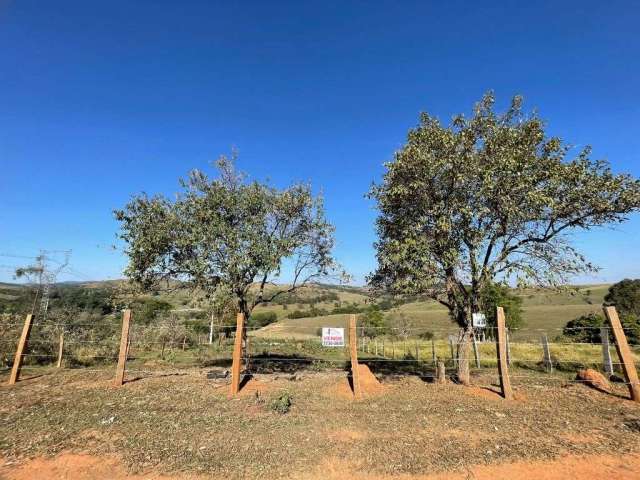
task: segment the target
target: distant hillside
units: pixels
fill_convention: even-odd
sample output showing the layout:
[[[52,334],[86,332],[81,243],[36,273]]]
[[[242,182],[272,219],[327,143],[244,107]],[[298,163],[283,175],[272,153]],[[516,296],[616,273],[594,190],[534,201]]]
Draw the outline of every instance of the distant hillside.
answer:
[[[305,331],[308,335],[310,326],[332,326],[343,321],[343,315],[334,315],[340,311],[361,311],[373,302],[383,300],[370,298],[367,288],[353,286],[314,284],[293,293],[279,296],[274,302],[256,307],[255,313],[274,313],[278,322],[266,328],[272,331],[277,328],[288,334]],[[528,328],[559,329],[569,321],[581,315],[599,311],[610,285],[604,284],[576,286],[562,291],[533,288],[515,291],[523,300],[524,319]],[[385,307],[386,311],[404,315],[414,324],[431,328],[447,329],[452,327],[447,310],[434,301],[423,299],[414,299],[414,301],[396,302]],[[142,296],[150,301],[166,302],[172,310],[187,316],[191,314],[196,316],[204,304],[202,296],[186,288],[178,288],[171,291],[162,291]],[[95,291],[91,295],[92,299],[107,299],[111,288],[125,285],[126,279],[104,281],[63,283],[56,285],[51,294],[55,297],[57,288],[64,290],[66,300],[85,302],[86,295],[78,295],[72,291]],[[26,307],[30,309],[33,299],[33,290],[24,285],[7,283],[0,283],[0,312],[23,312]]]

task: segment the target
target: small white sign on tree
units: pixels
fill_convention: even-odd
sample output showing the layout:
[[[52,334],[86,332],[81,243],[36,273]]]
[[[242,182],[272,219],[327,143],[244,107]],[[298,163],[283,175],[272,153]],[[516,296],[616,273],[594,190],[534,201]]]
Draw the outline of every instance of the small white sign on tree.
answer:
[[[344,328],[322,327],[322,345],[326,347],[344,347],[345,343],[344,339],[345,337],[344,332]]]
[[[472,316],[473,327],[478,328],[485,328],[487,324],[486,315],[483,313],[473,313]]]

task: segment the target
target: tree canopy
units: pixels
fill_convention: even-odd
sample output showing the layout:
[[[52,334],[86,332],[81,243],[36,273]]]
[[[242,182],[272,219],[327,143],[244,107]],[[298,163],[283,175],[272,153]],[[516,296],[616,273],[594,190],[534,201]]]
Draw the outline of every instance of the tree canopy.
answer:
[[[529,284],[558,286],[574,275],[597,269],[571,243],[568,234],[575,229],[586,230],[606,224],[619,223],[640,207],[640,182],[628,175],[613,174],[607,162],[590,158],[590,147],[585,147],[572,160],[567,158],[572,149],[557,137],[549,137],[545,132],[545,124],[536,113],[525,115],[520,97],[514,97],[508,110],[500,115],[494,112],[494,95],[488,92],[476,106],[471,119],[459,114],[447,128],[435,117],[423,112],[418,126],[409,131],[407,142],[389,163],[382,183],[373,187],[369,195],[377,201],[380,214],[377,220],[378,240],[376,244],[378,267],[369,280],[376,287],[403,293],[427,293],[449,308],[454,319],[462,326],[468,326],[470,312],[477,309],[480,290],[488,283],[507,279]]]
[[[144,288],[151,288],[163,280],[180,280],[211,294],[224,287],[236,298],[238,309],[249,316],[254,307],[316,280],[341,273],[332,255],[334,227],[325,219],[322,197],[313,195],[308,184],[295,184],[282,190],[256,181],[248,181],[245,175],[236,171],[233,158],[222,156],[217,162],[219,176],[213,180],[199,170],[192,171],[186,180],[181,180],[182,191],[173,201],[161,195],[150,197],[145,194],[137,195],[121,210],[114,212],[121,225],[120,238],[125,241],[129,262],[125,274]],[[279,279],[285,268],[290,281],[285,287],[279,287],[272,282]]]
[[[485,312],[487,320],[487,327],[491,329],[495,329],[497,325],[497,314],[496,307],[501,306],[504,310],[506,327],[512,330],[516,330],[524,325],[524,321],[522,307],[523,299],[519,296],[514,294],[512,290],[507,285],[490,283],[485,286],[480,294],[480,308]]]
[[[368,280],[379,290],[408,294],[425,293],[447,307],[453,320],[470,333],[471,314],[478,311],[481,292],[487,284],[499,282],[559,286],[575,275],[597,270],[571,243],[569,233],[622,222],[640,207],[640,182],[626,174],[613,174],[607,161],[591,159],[591,150],[588,146],[569,159],[573,149],[559,138],[546,135],[544,122],[536,113],[524,114],[521,97],[515,96],[505,113],[495,113],[493,93],[487,93],[477,105],[471,117],[455,116],[449,126],[443,126],[438,119],[427,113],[422,114],[418,126],[409,131],[406,144],[395,153],[393,161],[387,163],[382,184],[374,185],[369,195],[377,201],[379,212],[377,223],[377,269]],[[467,351],[469,342],[463,341],[462,346]],[[465,360],[458,367],[465,368]]]
[[[640,279],[624,279],[610,287],[607,294],[604,299],[606,304],[615,306],[622,317],[632,315],[640,319]]]

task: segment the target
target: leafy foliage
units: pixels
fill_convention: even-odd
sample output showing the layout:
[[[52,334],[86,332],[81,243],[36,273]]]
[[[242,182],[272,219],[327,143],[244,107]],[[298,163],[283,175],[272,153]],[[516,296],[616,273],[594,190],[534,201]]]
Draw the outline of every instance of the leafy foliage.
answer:
[[[384,335],[388,333],[389,329],[384,313],[375,304],[367,308],[360,316],[360,322],[362,335],[372,338]]]
[[[268,325],[277,321],[277,314],[274,312],[259,312],[252,314],[248,323],[248,327],[255,327],[259,328]]]
[[[563,329],[563,336],[568,339],[574,342],[587,343],[601,343],[600,327],[604,325],[609,326],[602,315],[594,314],[589,314],[570,321],[566,325]],[[625,315],[620,318],[623,329],[627,338],[628,343],[634,345],[640,345],[640,322],[637,316],[631,315]],[[610,339],[613,343],[613,335],[610,331]]]
[[[621,316],[633,315],[640,318],[640,279],[625,279],[611,286],[604,300],[606,305],[611,305],[615,306]]]
[[[603,316],[598,314],[591,313],[591,314],[581,316],[568,322],[563,329],[563,336],[575,342],[586,343],[601,343],[601,338],[600,329],[605,323]]]
[[[165,301],[154,298],[141,298],[136,300],[131,304],[131,308],[135,311],[135,319],[136,323],[148,325],[156,320],[172,308],[171,304]]]
[[[480,304],[487,318],[487,328],[497,328],[496,307],[500,306],[504,308],[506,326],[511,330],[516,330],[524,325],[524,320],[522,314],[522,298],[514,294],[508,286],[502,284],[490,283],[484,287],[480,295]]]
[[[576,229],[586,230],[606,224],[623,222],[629,214],[640,209],[640,182],[627,175],[613,175],[607,162],[591,160],[588,146],[572,160],[566,159],[571,149],[558,138],[546,136],[544,123],[536,114],[524,115],[521,97],[515,97],[506,113],[496,114],[493,109],[494,97],[489,93],[477,104],[471,119],[459,114],[447,128],[434,117],[424,112],[417,127],[409,131],[407,142],[389,163],[382,184],[373,187],[369,195],[377,201],[380,212],[377,222],[379,240],[376,244],[378,267],[369,280],[379,290],[413,294],[424,292],[447,307],[453,320],[463,327],[470,327],[470,312],[478,311],[481,293],[487,284],[513,279],[519,283],[558,286],[575,274],[596,270],[570,243],[568,233]]]
[[[270,409],[279,414],[284,414],[288,413],[292,405],[292,395],[288,392],[283,392],[271,401],[270,406],[269,404]]]
[[[309,185],[297,184],[282,190],[255,181],[247,182],[245,175],[235,172],[233,160],[223,156],[218,161],[219,177],[211,180],[202,172],[194,169],[181,184],[184,190],[174,202],[161,195],[150,197],[144,194],[135,197],[122,209],[114,213],[121,226],[120,238],[126,242],[129,263],[125,273],[137,284],[148,289],[162,280],[181,279],[209,294],[223,285],[236,299],[238,308],[248,317],[257,304],[274,301],[278,296],[295,291],[300,286],[337,272],[338,268],[331,254],[333,246],[333,228],[325,218],[322,198],[313,196]],[[286,261],[293,281],[288,286],[267,295],[265,287],[281,276]],[[252,291],[254,283],[259,287]]]

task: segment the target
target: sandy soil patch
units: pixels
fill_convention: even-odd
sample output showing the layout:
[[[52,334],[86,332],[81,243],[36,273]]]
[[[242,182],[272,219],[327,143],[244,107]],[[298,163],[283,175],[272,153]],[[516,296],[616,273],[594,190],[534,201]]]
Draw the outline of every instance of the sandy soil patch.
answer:
[[[518,462],[493,465],[471,466],[463,470],[432,475],[378,475],[360,471],[352,466],[337,458],[327,459],[318,470],[298,476],[300,480],[491,480],[562,480],[569,478],[579,478],[583,480],[599,480],[605,478],[620,480],[637,480],[640,469],[640,456],[636,455],[625,456],[599,455],[586,457],[568,456],[554,461],[542,462]],[[18,465],[6,465],[3,461],[0,470],[0,478],[8,480],[31,480],[35,478],[42,480],[202,480],[207,479],[214,480],[221,477],[202,476],[191,474],[164,475],[152,472],[129,475],[116,457],[98,457],[87,455],[65,453],[52,458],[38,458],[24,462]],[[349,436],[349,431],[340,433]]]
[[[321,468],[322,472],[317,471],[301,475],[299,480],[458,480],[565,480],[569,478],[578,478],[582,480],[601,480],[605,478],[620,480],[637,480],[640,469],[640,455],[623,456],[596,455],[592,456],[568,456],[552,461],[517,462],[492,465],[474,465],[462,470],[437,474],[415,475],[406,474],[394,475],[378,475],[361,471],[336,458],[324,463]]]
[[[4,480],[117,480],[125,479],[132,480],[199,480],[205,478],[190,474],[174,476],[166,476],[151,472],[138,475],[129,475],[120,461],[113,457],[100,457],[78,454],[65,453],[51,458],[40,457],[22,463],[18,465],[8,465],[3,461],[0,467],[0,477]]]

